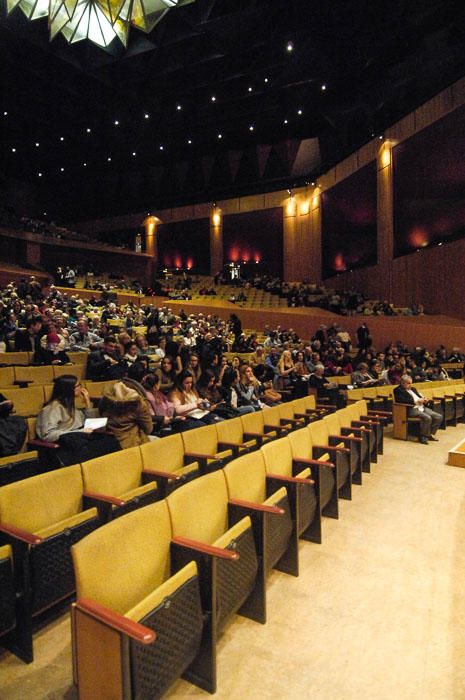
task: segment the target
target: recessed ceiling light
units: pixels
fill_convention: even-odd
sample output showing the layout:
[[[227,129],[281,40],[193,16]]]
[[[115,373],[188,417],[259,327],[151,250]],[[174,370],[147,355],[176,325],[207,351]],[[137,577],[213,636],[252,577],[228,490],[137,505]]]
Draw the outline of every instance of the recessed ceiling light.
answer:
[[[42,172],[38,172],[38,177],[42,177]]]
[[[35,148],[36,146],[38,148],[40,145],[39,141],[38,143],[37,141],[35,144]]]
[[[63,142],[64,141],[64,137],[60,137],[60,141]]]
[[[248,88],[248,92],[252,92],[253,89],[252,86],[249,86]]]
[[[176,111],[180,111],[182,110],[182,106],[181,104],[177,104],[176,109],[178,110]]]
[[[321,86],[321,90],[324,91],[328,88],[327,87],[326,84],[322,84]]]
[[[132,156],[134,157],[138,154],[136,152],[132,152]]]
[[[283,124],[286,125],[288,124],[288,119],[284,119]]]
[[[267,79],[266,77],[264,80],[265,83],[268,83],[269,81],[268,77]]]
[[[47,213],[45,210],[43,213],[43,216],[46,216],[47,214]]]
[[[294,46],[292,41],[288,41],[286,45],[286,49],[288,52],[292,52],[294,50]]]
[[[162,145],[160,145],[159,148],[159,150],[163,151],[164,150],[164,146]]]
[[[149,119],[150,117],[151,116],[147,113],[145,113],[144,116],[145,119]]]
[[[62,172],[64,172],[64,167],[61,167],[60,170]]]
[[[8,116],[8,112],[6,111],[4,111],[3,114],[4,116]]]
[[[115,120],[114,123],[115,126],[119,126],[120,123],[119,120]]]
[[[86,131],[87,133],[91,133],[91,128],[87,128]]]
[[[211,98],[211,101],[214,102],[216,101],[216,96],[213,95]]]
[[[192,144],[192,140],[190,139],[188,139],[187,142],[190,146]]]
[[[249,127],[249,131],[253,132],[254,130],[254,125],[250,125]]]
[[[83,164],[83,167],[87,167],[87,163],[85,161]]]
[[[108,157],[107,160],[109,162],[111,162],[112,158],[110,157]]]
[[[222,139],[222,134],[220,133],[218,133],[217,137],[219,138],[217,139]]]
[[[297,112],[297,113],[300,117],[303,113],[302,109],[299,109]]]
[[[14,147],[10,150],[14,153],[16,152],[16,148]]]

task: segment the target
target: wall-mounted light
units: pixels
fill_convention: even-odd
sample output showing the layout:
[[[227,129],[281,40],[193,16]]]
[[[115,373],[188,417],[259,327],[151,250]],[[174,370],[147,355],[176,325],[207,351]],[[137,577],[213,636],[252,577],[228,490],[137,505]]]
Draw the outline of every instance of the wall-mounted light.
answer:
[[[215,207],[212,214],[212,223],[214,227],[219,227],[221,223],[221,211],[217,208]]]

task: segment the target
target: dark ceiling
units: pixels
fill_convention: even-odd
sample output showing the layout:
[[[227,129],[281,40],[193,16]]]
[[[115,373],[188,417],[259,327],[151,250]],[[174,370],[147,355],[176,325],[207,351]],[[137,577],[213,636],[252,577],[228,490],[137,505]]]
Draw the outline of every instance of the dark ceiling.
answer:
[[[49,44],[46,19],[30,23],[18,8],[6,18],[5,0],[0,0],[2,9],[0,24],[0,184],[10,178],[36,184],[43,204],[66,220],[123,213],[284,187],[303,182],[333,164],[465,73],[465,5],[446,0],[432,4],[419,0],[347,0],[324,2],[309,0],[200,0],[169,12],[149,36],[132,28],[127,50],[104,51],[87,42],[69,46],[61,36]],[[303,140],[317,138],[322,162],[295,176],[292,161]]]

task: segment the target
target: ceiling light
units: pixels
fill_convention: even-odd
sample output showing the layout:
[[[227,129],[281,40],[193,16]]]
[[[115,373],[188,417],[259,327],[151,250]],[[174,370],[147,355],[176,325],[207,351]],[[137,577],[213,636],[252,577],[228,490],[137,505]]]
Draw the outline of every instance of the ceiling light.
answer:
[[[10,150],[14,153],[16,152],[16,148],[14,147]]]
[[[283,124],[286,125],[288,124],[288,119],[284,119]]]
[[[222,139],[222,134],[220,133],[218,133],[218,139]]]
[[[192,144],[192,140],[190,139],[189,138],[187,142],[190,146]]]
[[[36,146],[38,148],[40,145],[39,141],[38,143],[37,141],[35,144],[35,148]]]
[[[61,167],[60,170],[62,172],[64,172],[64,167]]]
[[[248,88],[248,92],[252,92],[253,89],[250,85]]]
[[[87,167],[87,163],[85,161],[83,164],[83,167]]]
[[[292,52],[294,50],[294,46],[292,41],[288,41],[286,46],[286,50],[289,52]]]
[[[147,113],[145,113],[144,116],[145,119],[149,119],[150,117],[151,116]]]
[[[211,98],[211,101],[214,102],[216,101],[216,96],[213,95]]]
[[[60,137],[60,141],[63,142],[64,141],[64,137]]]
[[[183,6],[196,0],[138,0],[138,2],[122,1],[118,2],[98,0],[43,0],[7,0],[8,15],[18,5],[29,20],[33,20],[47,16],[51,41],[60,32],[70,44],[87,39],[102,47],[107,47],[117,38],[123,45],[127,45],[129,30],[131,25],[149,34],[171,7]]]
[[[110,157],[108,157],[107,160],[109,162],[111,162],[112,158]]]
[[[266,77],[264,80],[265,83],[268,83],[269,81],[268,77],[267,79]]]
[[[119,120],[115,120],[114,123],[115,126],[119,126],[119,122],[120,124]]]
[[[87,133],[91,133],[91,128],[87,128],[86,131]]]
[[[321,86],[321,90],[324,91],[325,91],[327,87],[326,84],[322,84]]]
[[[132,152],[132,156],[134,157],[138,154],[136,152]]]
[[[3,114],[4,116],[8,116],[8,112],[6,111],[4,111]]]
[[[250,125],[249,127],[249,131],[253,132],[254,130],[254,125]]]
[[[42,177],[42,172],[38,172],[37,175],[38,173],[38,177]]]
[[[299,109],[297,112],[297,113],[300,117],[303,113],[302,109]]]
[[[176,109],[178,110],[176,111],[180,111],[182,110],[182,106],[181,104],[177,104]]]

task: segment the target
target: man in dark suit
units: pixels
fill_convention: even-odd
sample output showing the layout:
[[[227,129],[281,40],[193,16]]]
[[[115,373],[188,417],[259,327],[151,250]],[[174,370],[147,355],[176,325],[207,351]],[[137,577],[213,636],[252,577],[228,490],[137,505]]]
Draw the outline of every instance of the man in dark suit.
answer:
[[[420,442],[423,444],[428,444],[428,440],[433,441],[437,441],[435,434],[442,422],[443,418],[442,414],[427,406],[429,400],[423,397],[417,389],[412,386],[412,378],[408,375],[403,375],[399,386],[394,389],[394,398],[397,403],[407,404],[411,406],[408,410],[409,417],[418,417],[420,420]]]
[[[25,330],[17,330],[14,337],[14,351],[18,352],[20,351],[37,352],[40,346],[39,344],[42,327],[42,320],[40,316],[27,318],[25,325]]]

